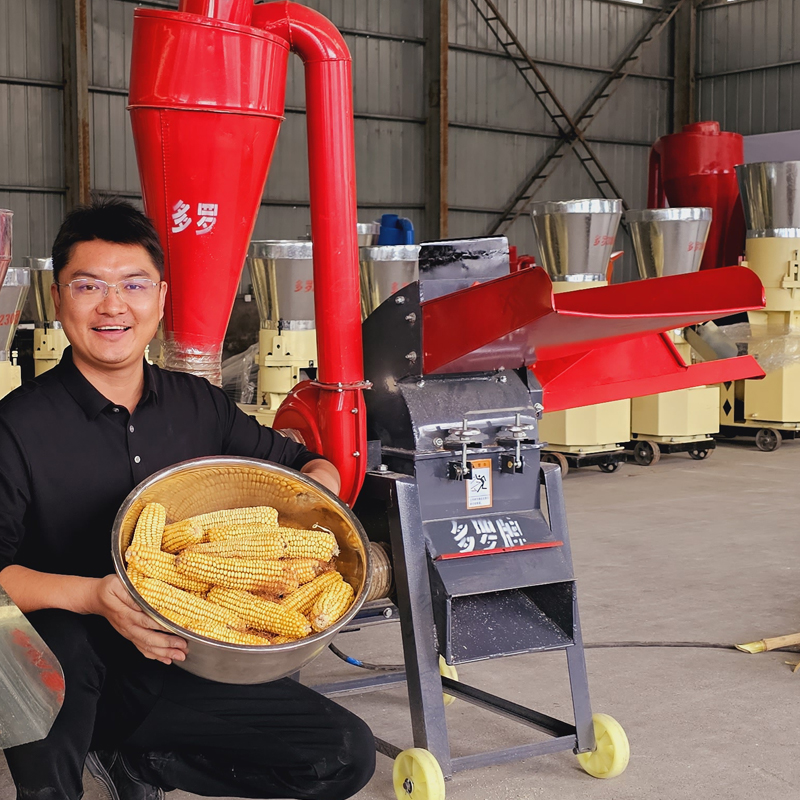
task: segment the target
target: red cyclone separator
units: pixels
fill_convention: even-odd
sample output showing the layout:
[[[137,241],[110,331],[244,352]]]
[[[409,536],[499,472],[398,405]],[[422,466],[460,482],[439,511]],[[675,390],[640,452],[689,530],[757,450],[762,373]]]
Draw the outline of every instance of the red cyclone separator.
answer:
[[[182,353],[191,348],[211,353],[221,349],[283,114],[289,48],[283,40],[257,29],[179,12],[139,9],[134,12],[134,28],[129,106],[146,213],[152,218],[165,251],[165,278],[170,286],[164,320],[165,332]],[[200,204],[216,206],[216,218],[208,231],[200,227]],[[185,219],[176,224],[176,205],[186,206]]]
[[[717,122],[705,121],[684,126],[681,132],[661,137],[654,144],[649,155],[648,208],[677,207],[711,207],[712,219],[700,270],[736,265],[744,251],[745,239],[745,222],[734,166],[744,162],[743,136],[732,132],[721,131]]]
[[[314,255],[315,307],[318,355],[318,382],[296,386],[278,410],[274,424],[276,428],[294,428],[302,433],[309,447],[318,448],[338,467],[342,482],[340,498],[352,505],[363,483],[366,467],[366,420],[362,391],[363,377],[357,225],[355,156],[350,53],[339,31],[326,17],[303,5],[282,1],[253,7],[252,25],[286,40],[305,65],[311,224]]]

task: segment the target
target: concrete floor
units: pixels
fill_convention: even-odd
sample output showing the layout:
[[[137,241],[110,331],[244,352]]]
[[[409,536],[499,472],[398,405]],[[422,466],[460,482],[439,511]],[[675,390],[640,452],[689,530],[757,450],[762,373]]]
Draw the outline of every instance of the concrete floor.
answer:
[[[722,445],[707,462],[693,462],[685,455],[666,456],[653,469],[624,464],[616,474],[607,475],[594,468],[572,472],[564,482],[585,642],[654,641],[741,642],[800,630],[797,584],[800,562],[797,557],[798,495],[796,479],[800,445],[789,442],[776,453],[761,453],[751,445]],[[752,656],[733,651],[702,649],[630,648],[586,650],[593,709],[611,714],[624,726],[631,743],[631,762],[625,774],[611,781],[594,780],[580,770],[571,752],[458,774],[447,785],[447,800],[517,800],[539,798],[610,800],[742,800],[753,797],[780,800],[796,796],[800,773],[794,734],[799,678],[783,662],[800,658],[796,653],[770,653]],[[546,713],[572,718],[564,654],[551,652],[459,667],[462,679]],[[514,745],[537,739],[537,733],[456,701],[447,711],[453,755]],[[397,689],[346,699],[346,705],[364,717],[378,735],[406,748],[412,745],[405,691]],[[362,659],[392,663],[401,661],[398,626],[390,625],[338,637],[337,646]],[[357,800],[393,800],[390,759],[379,755],[376,775]],[[359,673],[326,652],[303,676],[310,683]],[[0,798],[15,796],[6,771],[0,771]],[[194,800],[194,795],[174,791],[167,800]],[[87,788],[86,800],[100,800]]]

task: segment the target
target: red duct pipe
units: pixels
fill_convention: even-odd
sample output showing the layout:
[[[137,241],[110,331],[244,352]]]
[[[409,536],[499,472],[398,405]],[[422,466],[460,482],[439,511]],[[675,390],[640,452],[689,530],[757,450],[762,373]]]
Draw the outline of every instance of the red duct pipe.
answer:
[[[285,40],[305,64],[311,225],[314,257],[315,307],[318,355],[318,382],[300,384],[287,398],[276,415],[275,427],[296,429],[309,447],[320,450],[336,464],[342,478],[341,498],[354,503],[366,470],[366,438],[359,282],[355,164],[351,66],[350,54],[340,33],[328,19],[312,9],[285,0],[253,7],[252,25]]]

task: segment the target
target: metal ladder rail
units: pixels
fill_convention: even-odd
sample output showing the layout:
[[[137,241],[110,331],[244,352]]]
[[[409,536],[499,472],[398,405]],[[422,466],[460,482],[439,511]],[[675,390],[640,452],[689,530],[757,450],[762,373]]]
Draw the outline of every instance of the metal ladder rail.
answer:
[[[623,52],[608,74],[598,84],[576,114],[575,121],[581,128],[582,133],[586,133],[589,127],[610,98],[620,87],[627,76],[631,74],[633,65],[641,58],[646,45],[660,35],[680,8],[690,0],[674,0],[654,16],[648,24]],[[562,139],[554,143],[526,177],[518,190],[505,206],[487,231],[487,235],[506,232],[519,216],[527,210],[534,196],[542,187],[553,171],[543,174],[552,160],[563,157],[561,150],[564,144],[574,147],[573,140],[568,142]],[[537,180],[541,181],[532,192],[528,192]],[[585,125],[581,126],[583,120],[588,120]],[[523,205],[517,207],[521,200]]]
[[[500,13],[493,0],[471,0],[470,1],[513,63],[557,129],[562,142],[571,143],[573,147],[578,148],[578,157],[587,173],[604,198],[611,196],[623,199],[623,207],[628,207],[618,189],[584,137],[582,133],[514,32]],[[481,6],[481,1],[491,10],[488,15]],[[594,166],[599,173],[597,177],[590,165]],[[533,74],[541,88],[531,79]],[[512,46],[518,52],[519,56],[512,52]],[[555,108],[550,108],[549,100]],[[508,40],[503,37],[501,28]]]

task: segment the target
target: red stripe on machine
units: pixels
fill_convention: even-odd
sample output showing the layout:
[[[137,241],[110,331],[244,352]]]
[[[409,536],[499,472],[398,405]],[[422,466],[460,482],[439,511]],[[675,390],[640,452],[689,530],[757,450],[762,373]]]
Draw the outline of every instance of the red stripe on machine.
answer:
[[[556,542],[533,543],[518,546],[498,548],[476,551],[438,555],[434,560],[436,561],[478,556],[519,551],[541,549],[546,549],[563,546],[563,541],[554,541]]]

